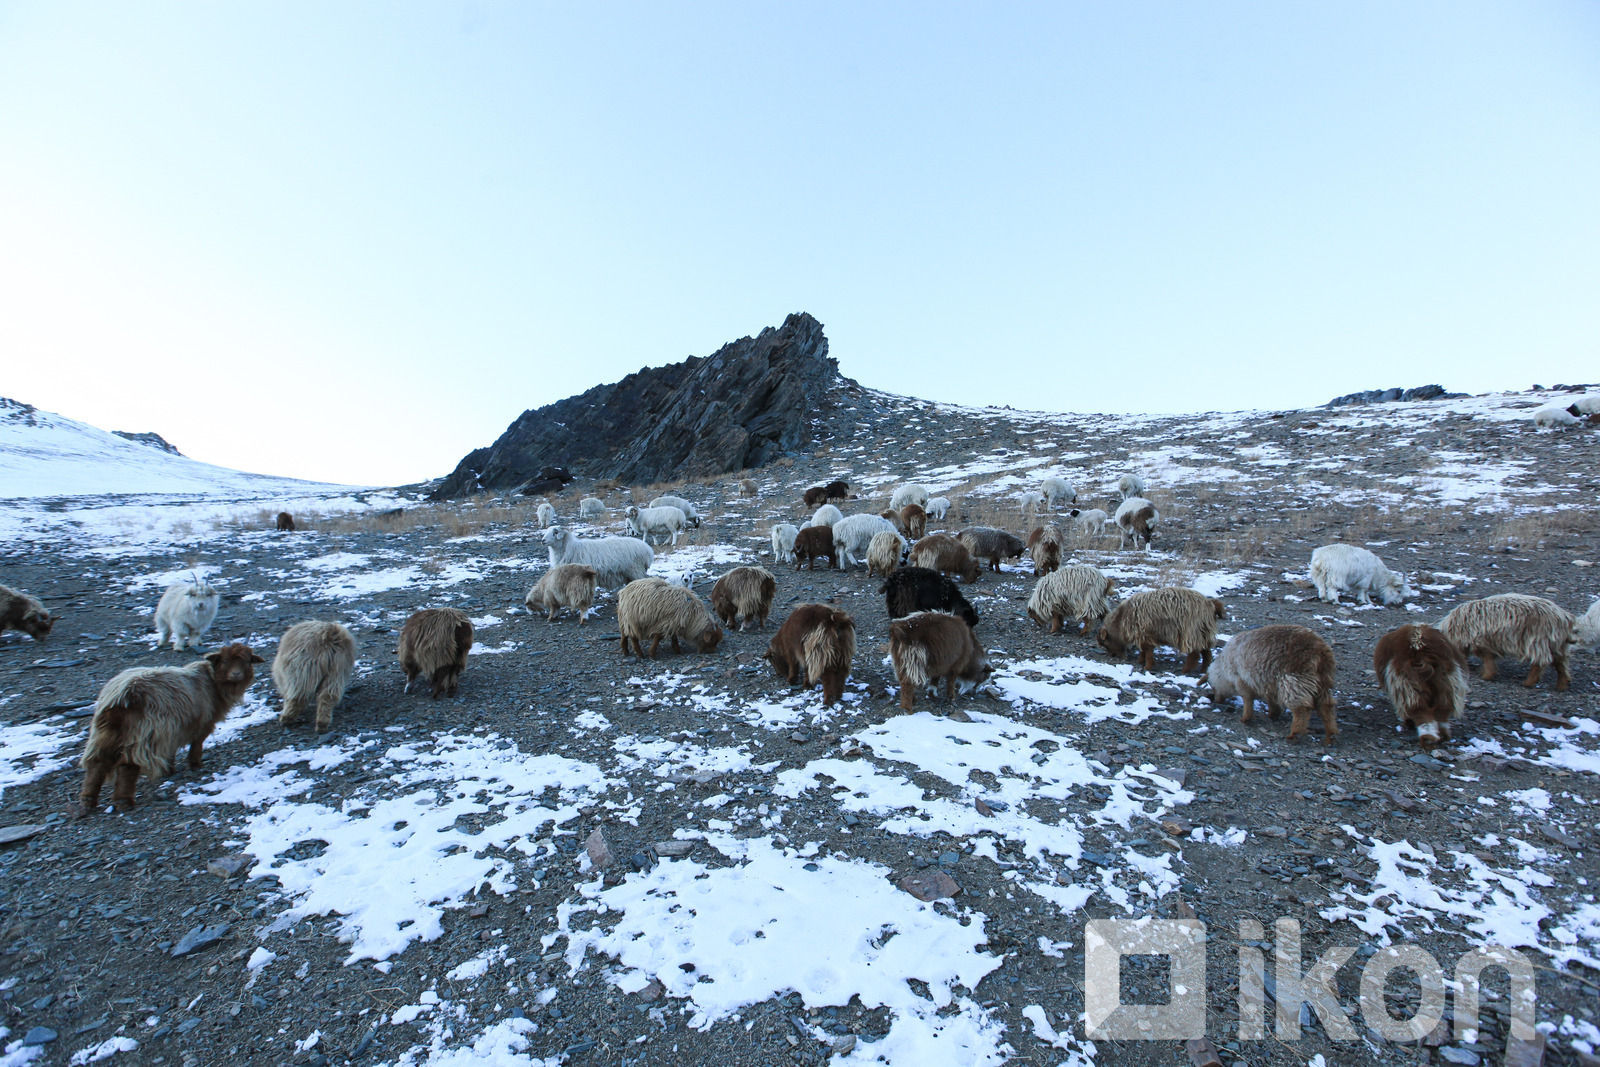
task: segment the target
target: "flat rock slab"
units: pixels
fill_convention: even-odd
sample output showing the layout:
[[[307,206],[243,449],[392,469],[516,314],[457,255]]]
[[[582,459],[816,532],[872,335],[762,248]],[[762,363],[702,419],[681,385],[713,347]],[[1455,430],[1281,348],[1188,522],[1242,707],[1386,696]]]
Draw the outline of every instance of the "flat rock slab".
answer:
[[[961,888],[953,877],[941,870],[929,869],[904,876],[898,886],[920,900],[929,901],[945,898],[950,898],[961,892]]]
[[[10,844],[30,839],[47,829],[46,824],[22,824],[10,826],[0,827],[0,845]]]
[[[214,943],[224,937],[229,929],[229,924],[224,923],[213,926],[203,926],[192,929],[172,949],[171,956],[180,957]]]

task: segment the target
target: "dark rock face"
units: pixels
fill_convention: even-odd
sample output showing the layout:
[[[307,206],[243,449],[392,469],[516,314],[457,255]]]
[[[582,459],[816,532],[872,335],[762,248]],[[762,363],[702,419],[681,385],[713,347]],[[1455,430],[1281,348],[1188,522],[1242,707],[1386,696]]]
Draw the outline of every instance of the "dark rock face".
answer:
[[[154,432],[135,433],[126,431],[111,431],[114,435],[136,443],[155,448],[174,455],[183,455],[178,449],[158,434]]]
[[[1370,390],[1343,395],[1327,402],[1326,407],[1337,407],[1384,402],[1414,401],[1457,398],[1467,394],[1447,392],[1442,386],[1433,384],[1409,389],[1392,388],[1383,390]]]
[[[830,411],[834,387],[842,380],[819,322],[807,313],[796,313],[779,326],[725,345],[709,357],[695,357],[671,366],[643,369],[621,380],[522,414],[493,445],[470,452],[434,492],[433,499],[446,499],[484,490],[505,490],[538,484],[544,467],[560,466],[576,475],[642,484],[682,477],[713,475],[761,465],[812,442],[812,421]]]

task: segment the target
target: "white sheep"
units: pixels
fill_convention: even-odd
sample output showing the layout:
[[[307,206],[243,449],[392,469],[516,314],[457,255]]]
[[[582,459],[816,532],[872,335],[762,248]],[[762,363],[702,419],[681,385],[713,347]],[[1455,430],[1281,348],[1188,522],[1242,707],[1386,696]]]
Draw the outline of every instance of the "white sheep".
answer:
[[[948,498],[942,497],[931,497],[923,507],[928,518],[943,521],[946,517],[951,504]]]
[[[1059,507],[1064,503],[1074,503],[1077,497],[1076,490],[1072,483],[1059,477],[1050,477],[1043,480],[1041,487],[1046,501],[1052,509]]]
[[[1532,419],[1536,427],[1545,428],[1554,428],[1575,425],[1581,421],[1573,411],[1577,404],[1563,404],[1556,402],[1539,408],[1533,412]]]
[[[863,513],[845,517],[832,525],[835,548],[838,555],[840,567],[846,569],[858,563],[865,563],[872,538],[879,533],[886,532],[899,536],[894,524],[878,515]]]
[[[648,507],[652,508],[667,507],[675,507],[682,511],[688,524],[699,529],[702,519],[694,505],[683,498],[673,495],[663,495],[655,498],[649,502]]]
[[[617,536],[589,539],[574,538],[564,527],[557,526],[545,531],[543,536],[549,552],[551,566],[567,563],[585,564],[596,569],[596,585],[617,590],[629,582],[646,576],[655,554],[650,546],[637,538]]]
[[[892,494],[889,506],[892,510],[899,510],[912,503],[918,504],[926,509],[930,494],[924,486],[916,483],[907,483],[897,488]]]
[[[792,555],[795,539],[799,531],[797,526],[787,523],[774,524],[771,530],[771,542],[774,562],[787,559]]]
[[[541,527],[550,527],[554,525],[557,518],[555,508],[547,501],[541,501],[536,508],[536,515]]]
[[[636,536],[649,541],[652,536],[670,537],[672,545],[676,545],[679,535],[685,531],[688,520],[684,512],[676,506],[649,507],[642,509],[630,505],[626,510],[626,519],[629,530]]]
[[[201,638],[215,621],[221,597],[209,583],[198,577],[194,581],[177,582],[166,589],[154,613],[154,618],[159,646],[170,638],[174,651],[190,647],[199,648]]]
[[[602,518],[605,514],[605,505],[600,499],[593,497],[585,497],[581,500],[579,509],[580,517],[587,519]]]
[[[824,504],[816,510],[807,526],[827,526],[831,527],[843,519],[843,515],[839,508],[831,504]]]
[[[1146,489],[1146,484],[1143,478],[1138,474],[1130,473],[1122,476],[1118,483],[1118,487],[1121,499],[1126,500],[1133,497],[1142,497]]]
[[[1084,510],[1074,509],[1070,514],[1075,520],[1080,531],[1086,535],[1103,535],[1106,524],[1110,517],[1107,512],[1101,509],[1095,508]]]
[[[1318,547],[1311,555],[1310,576],[1321,600],[1336,604],[1341,593],[1351,593],[1359,604],[1370,604],[1369,594],[1376,594],[1384,605],[1400,604],[1414,594],[1402,575],[1389,570],[1379,557],[1367,549],[1342,542]]]

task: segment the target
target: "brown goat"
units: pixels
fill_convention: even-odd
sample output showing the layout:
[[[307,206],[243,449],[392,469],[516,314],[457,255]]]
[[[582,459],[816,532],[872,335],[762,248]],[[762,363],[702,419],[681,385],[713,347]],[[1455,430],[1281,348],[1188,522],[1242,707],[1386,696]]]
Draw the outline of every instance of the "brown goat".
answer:
[[[822,685],[824,704],[834,705],[840,702],[855,653],[855,623],[847,612],[825,604],[807,603],[796,606],[772,638],[765,656],[779,675],[792,685]]]
[[[941,612],[923,611],[890,622],[890,652],[900,688],[899,703],[904,710],[912,711],[917,691],[939,679],[944,679],[946,703],[953,703],[958,679],[980,684],[990,676],[991,669],[971,627],[957,617]],[[952,712],[951,716],[966,722],[966,713]]]
[[[762,567],[742,566],[729,571],[716,581],[710,595],[710,601],[713,609],[726,627],[732,628],[737,620],[741,633],[751,619],[757,620],[758,628],[765,627],[775,593],[776,585],[774,576]]]
[[[738,484],[739,491],[741,496],[750,497],[755,497],[758,493],[758,484],[752,479],[746,478],[741,480]]]
[[[203,742],[254,682],[254,665],[265,661],[244,644],[235,642],[181,668],[131,668],[121,672],[103,686],[96,702],[85,752],[79,762],[86,773],[75,814],[83,818],[97,809],[100,790],[107,776],[116,771],[112,801],[123,811],[133,810],[139,775],[155,779],[169,774],[178,749],[187,743],[189,767],[200,768]]]
[[[1374,669],[1380,687],[1395,709],[1400,724],[1405,727],[1415,727],[1419,744],[1426,750],[1451,739],[1449,723],[1463,714],[1468,693],[1466,655],[1439,630],[1427,625],[1409,624],[1394,629],[1379,639],[1374,652]]]
[[[36,641],[40,641],[47,637],[57,619],[47,611],[41,601],[31,595],[4,585],[0,585],[0,630],[13,629],[26,633]]]
[[[661,640],[670,637],[674,653],[681,653],[680,638],[695,642],[701,653],[713,652],[723,638],[723,631],[702,601],[693,591],[658,578],[648,577],[628,583],[618,594],[617,611],[622,653],[626,657],[631,642],[638,657],[644,658],[643,638],[651,638],[650,657],[656,659]]]
[[[828,498],[827,489],[823,486],[815,486],[805,490],[803,497],[804,507],[808,508],[814,508],[826,502]]]
[[[909,562],[911,566],[924,567],[957,577],[969,583],[976,581],[981,573],[980,565],[961,541],[949,534],[932,534],[920,539],[911,548]]]
[[[824,487],[826,501],[849,499],[850,494],[848,482],[841,480],[836,480],[829,483]]]
[[[1008,532],[994,527],[978,526],[962,530],[957,536],[975,558],[989,561],[991,571],[999,571],[1002,558],[1020,557],[1027,548],[1023,540]]]
[[[1188,588],[1168,587],[1134,594],[1117,606],[1103,622],[1097,636],[1097,643],[1111,656],[1120,658],[1131,645],[1140,649],[1142,667],[1147,671],[1154,670],[1154,648],[1159,645],[1170,646],[1186,656],[1183,671],[1193,673],[1200,667],[1209,667],[1212,659],[1211,646],[1215,640],[1215,622],[1225,617],[1225,605],[1220,601]]]
[[[296,525],[293,516],[286,511],[278,513],[276,520],[276,530],[281,531],[292,532],[296,530]]]
[[[407,619],[400,633],[398,655],[407,679],[405,691],[409,693],[420,674],[431,679],[433,700],[442,694],[455,695],[459,677],[464,670],[474,636],[473,626],[466,614],[454,608],[421,609]]]
[[[597,578],[596,568],[583,564],[570,563],[553,565],[530,590],[524,601],[530,611],[545,609],[548,621],[553,621],[560,608],[569,607],[577,614],[579,625],[585,624],[592,607]]]
[[[879,513],[880,517],[890,522],[902,536],[908,536],[907,528],[904,522],[901,512],[891,509],[885,509]]]
[[[1061,530],[1053,524],[1034,528],[1028,537],[1027,546],[1034,566],[1033,575],[1038,578],[1055,571],[1060,567],[1064,536]]]
[[[279,723],[288,728],[299,719],[308,703],[315,706],[315,728],[322,733],[331,728],[332,712],[341,699],[354,671],[356,647],[353,634],[337,621],[308,620],[292,625],[280,640],[271,671],[273,682],[284,701]]]
[[[899,511],[899,518],[903,533],[910,539],[920,539],[925,535],[927,518],[925,510],[922,506],[912,503],[905,506]]]
[[[1286,707],[1293,714],[1288,740],[1296,743],[1308,730],[1310,713],[1315,707],[1324,723],[1324,744],[1330,744],[1337,733],[1333,693],[1335,663],[1332,650],[1320,636],[1302,625],[1279,624],[1260,627],[1237,635],[1225,645],[1208,672],[1212,701],[1219,704],[1237,694],[1243,701],[1242,723],[1252,722],[1255,701],[1258,697],[1268,704],[1269,717],[1276,721]]]
[[[792,550],[797,568],[803,560],[809,569],[814,570],[814,562],[817,557],[827,558],[830,569],[837,566],[837,553],[831,527],[825,526],[809,526],[798,530]]]
[[[1532,687],[1538,683],[1545,667],[1554,664],[1557,674],[1556,690],[1566,690],[1571,682],[1566,657],[1576,620],[1570,613],[1548,599],[1524,594],[1499,594],[1457,605],[1441,622],[1440,629],[1466,656],[1478,655],[1482,662],[1482,680],[1491,681],[1496,677],[1498,657],[1522,659],[1530,665],[1523,687]]]

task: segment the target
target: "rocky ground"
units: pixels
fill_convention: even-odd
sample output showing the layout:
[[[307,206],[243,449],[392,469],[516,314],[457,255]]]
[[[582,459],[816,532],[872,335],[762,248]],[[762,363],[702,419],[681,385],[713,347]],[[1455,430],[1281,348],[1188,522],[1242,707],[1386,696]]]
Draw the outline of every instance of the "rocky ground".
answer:
[[[1537,433],[1520,413],[1543,401],[1533,396],[1283,413],[1136,419],[955,410],[854,389],[817,451],[753,471],[761,495],[739,497],[734,476],[678,486],[708,517],[683,545],[660,552],[658,573],[688,575],[702,595],[728,566],[764,562],[778,577],[778,602],[767,630],[730,633],[717,651],[642,663],[619,656],[611,595],[588,625],[530,617],[520,605],[545,563],[530,505],[438,504],[380,517],[303,516],[301,532],[277,535],[259,521],[198,527],[164,547],[109,543],[88,524],[3,549],[0,581],[39,594],[63,617],[47,643],[0,636],[0,825],[18,828],[0,863],[0,1063],[379,1063],[1133,1063],[1206,1062],[1175,1040],[1089,1040],[1083,1026],[1087,920],[1195,916],[1207,926],[1206,1030],[1225,1064],[1497,1063],[1506,1055],[1507,983],[1490,981],[1478,1034],[1387,1039],[1356,1008],[1363,966],[1388,943],[1423,947],[1446,968],[1482,943],[1507,940],[1535,963],[1545,1064],[1592,1063],[1599,1025],[1600,658],[1576,652],[1571,690],[1521,689],[1522,664],[1474,687],[1461,738],[1428,757],[1400,732],[1370,673],[1371,646],[1385,630],[1493,592],[1535,592],[1580,613],[1600,590],[1594,499],[1600,432]],[[998,671],[986,691],[957,701],[972,723],[898,710],[878,580],[763,561],[771,522],[804,522],[803,488],[847,476],[862,494],[844,510],[879,510],[896,483],[914,478],[955,501],[948,528],[984,522],[1026,532],[1014,493],[1057,471],[1078,482],[1081,506],[1106,506],[1117,475],[1142,469],[1165,518],[1155,552],[1117,552],[1115,537],[1076,539],[1073,556],[1115,575],[1122,590],[1192,582],[1227,601],[1226,634],[1269,622],[1301,622],[1326,636],[1339,656],[1339,739],[1287,745],[1285,724],[1213,707],[1169,653],[1151,675],[1107,659],[1087,636],[1044,634],[1025,618],[1032,573],[1016,561],[968,589]],[[264,671],[196,772],[142,785],[139,810],[67,819],[90,700],[117,670],[189,659],[154,647],[148,617],[163,584],[194,570],[227,590],[212,640],[245,640],[269,659],[278,633],[301,618],[339,618],[357,634],[360,672],[325,737],[275,724],[277,700]],[[759,657],[789,606],[814,599],[844,605],[858,621],[851,694],[840,709],[778,684]],[[1337,981],[1350,1035],[1286,1002],[1297,1036],[1267,1000],[1268,1038],[1240,1032],[1239,981],[1262,956],[1272,996],[1275,921],[1300,923],[1305,964],[1339,945],[1353,950]],[[400,621],[427,605],[460,606],[478,621],[478,644],[456,698],[407,697],[392,650]],[[1368,545],[1411,578],[1416,598],[1394,609],[1317,603],[1304,580],[1310,550],[1337,538]],[[1140,955],[1122,964],[1123,1002],[1161,1003],[1171,994],[1166,966]],[[576,484],[555,502],[564,517],[590,492],[616,509],[655,490]],[[1388,988],[1395,1013],[1414,1010],[1419,986],[1397,971]]]

